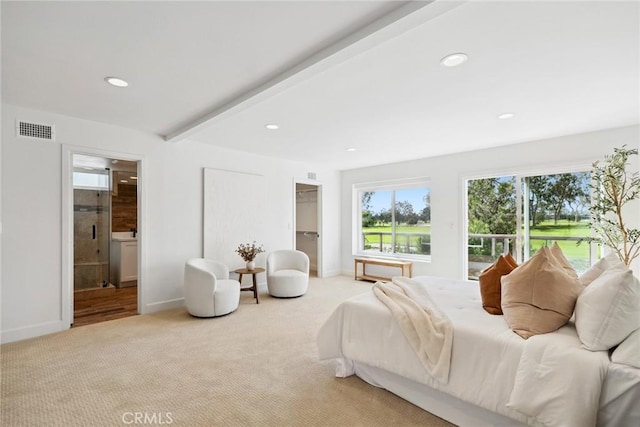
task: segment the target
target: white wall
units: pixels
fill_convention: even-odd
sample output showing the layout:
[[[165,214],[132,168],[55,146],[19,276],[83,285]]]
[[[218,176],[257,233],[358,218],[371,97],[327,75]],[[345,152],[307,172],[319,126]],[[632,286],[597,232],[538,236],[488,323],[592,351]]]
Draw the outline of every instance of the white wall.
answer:
[[[2,105],[1,186],[2,249],[0,294],[1,340],[5,342],[62,330],[69,326],[62,323],[62,294],[64,290],[61,278],[62,210],[62,173],[61,144],[127,153],[143,158],[146,181],[146,270],[142,306],[143,312],[151,312],[181,303],[183,266],[185,259],[202,255],[202,189],[204,167],[230,169],[264,175],[266,182],[268,204],[261,213],[270,227],[264,243],[267,250],[293,247],[293,178],[306,180],[308,172],[315,172],[323,186],[324,243],[322,256],[325,275],[352,274],[351,236],[352,211],[351,191],[352,184],[430,175],[432,192],[432,263],[415,263],[414,274],[430,274],[462,278],[462,181],[468,176],[526,171],[558,165],[589,164],[623,144],[638,146],[640,131],[637,126],[558,138],[460,154],[360,169],[342,172],[223,149],[188,141],[176,144],[167,143],[157,136],[114,126],[6,105]],[[16,118],[56,125],[56,143],[16,138],[13,124]],[[244,195],[239,195],[237,199],[227,201],[228,208],[242,208]],[[633,222],[638,225],[640,213],[636,207]]]
[[[463,279],[463,263],[466,247],[463,241],[463,211],[462,201],[464,180],[473,177],[523,172],[549,171],[553,169],[591,164],[605,155],[613,153],[613,148],[626,144],[630,147],[638,147],[640,136],[639,126],[621,128],[499,147],[458,154],[416,160],[380,166],[343,171],[341,177],[342,270],[344,274],[353,274],[352,236],[353,232],[352,189],[354,184],[428,176],[431,180],[431,234],[431,262],[414,262],[414,275],[435,275]],[[637,228],[640,221],[640,209],[636,203],[626,219]],[[638,156],[633,156],[634,168],[638,171]],[[636,274],[639,267],[634,263]]]
[[[329,169],[222,149],[195,142],[168,143],[157,136],[119,127],[6,105],[2,109],[2,171],[1,216],[3,223],[0,296],[2,341],[6,342],[62,330],[69,327],[62,322],[62,295],[65,290],[61,278],[62,212],[62,144],[124,153],[143,158],[146,194],[145,235],[139,237],[145,241],[146,272],[143,287],[142,312],[150,312],[181,304],[183,266],[186,259],[202,256],[203,167],[242,171],[264,175],[269,203],[256,215],[264,215],[269,226],[264,246],[268,250],[293,247],[293,179],[307,179],[307,172],[315,172],[324,189],[323,217],[325,224],[323,255],[325,276],[340,272],[339,172]],[[14,124],[16,119],[51,124],[56,126],[56,142],[49,142],[15,137]],[[244,195],[238,195],[237,199],[223,201],[228,209],[242,209]]]

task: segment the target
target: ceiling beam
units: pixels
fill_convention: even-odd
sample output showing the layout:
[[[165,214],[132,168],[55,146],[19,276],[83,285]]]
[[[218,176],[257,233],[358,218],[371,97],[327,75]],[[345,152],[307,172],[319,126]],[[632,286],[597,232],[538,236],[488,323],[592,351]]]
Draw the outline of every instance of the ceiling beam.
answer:
[[[409,1],[386,15],[358,29],[347,36],[307,57],[302,61],[274,77],[270,78],[239,96],[221,105],[215,107],[205,114],[167,134],[164,138],[169,142],[178,142],[184,140],[211,125],[231,115],[249,108],[299,83],[309,79],[322,72],[376,46],[451,10],[465,2],[429,0],[423,1]]]

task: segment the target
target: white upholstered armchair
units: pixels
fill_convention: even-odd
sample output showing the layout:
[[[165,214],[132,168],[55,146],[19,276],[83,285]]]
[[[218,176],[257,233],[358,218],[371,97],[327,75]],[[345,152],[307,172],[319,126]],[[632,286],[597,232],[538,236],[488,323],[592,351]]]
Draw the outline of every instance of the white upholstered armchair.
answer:
[[[200,258],[187,260],[185,265],[184,282],[184,294],[185,304],[189,313],[197,317],[210,317],[221,316],[233,312],[238,308],[240,295],[240,283],[236,280],[229,280],[229,270],[225,265],[218,262]]]
[[[295,250],[278,250],[269,254],[267,258],[267,286],[269,294],[276,297],[295,297],[300,296],[306,293],[308,287],[309,275],[309,257],[303,252]]]

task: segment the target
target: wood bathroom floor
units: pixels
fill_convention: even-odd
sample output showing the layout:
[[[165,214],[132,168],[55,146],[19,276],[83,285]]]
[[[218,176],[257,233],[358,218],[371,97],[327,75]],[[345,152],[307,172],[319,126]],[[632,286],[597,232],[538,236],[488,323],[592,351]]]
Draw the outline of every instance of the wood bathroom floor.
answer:
[[[137,314],[137,286],[125,288],[116,289],[114,294],[84,299],[78,298],[74,298],[74,321],[72,326],[75,327],[132,316]]]

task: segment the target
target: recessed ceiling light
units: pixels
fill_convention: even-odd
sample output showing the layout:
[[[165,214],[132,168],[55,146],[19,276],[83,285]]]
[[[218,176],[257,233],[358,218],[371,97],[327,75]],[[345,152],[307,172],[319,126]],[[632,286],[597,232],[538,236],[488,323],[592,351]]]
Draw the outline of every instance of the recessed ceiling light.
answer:
[[[121,183],[128,183],[128,181],[126,180],[120,180]]]
[[[515,115],[514,113],[506,112],[508,113],[503,113],[497,116],[498,119],[509,119],[514,117]]]
[[[356,150],[356,148],[347,148],[346,151],[351,152],[357,151]]]
[[[441,65],[448,67],[455,67],[460,65],[467,61],[468,57],[465,53],[455,53],[446,56],[440,60]]]
[[[130,84],[126,81],[117,77],[106,77],[104,80],[113,86],[120,87],[126,87]]]
[[[266,124],[265,127],[266,128],[270,130],[275,130],[279,129],[279,126],[276,124]]]
[[[131,179],[136,180],[139,178],[136,176],[132,176]]]

